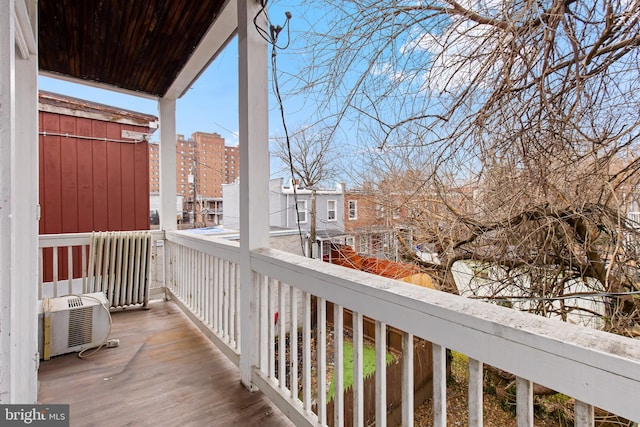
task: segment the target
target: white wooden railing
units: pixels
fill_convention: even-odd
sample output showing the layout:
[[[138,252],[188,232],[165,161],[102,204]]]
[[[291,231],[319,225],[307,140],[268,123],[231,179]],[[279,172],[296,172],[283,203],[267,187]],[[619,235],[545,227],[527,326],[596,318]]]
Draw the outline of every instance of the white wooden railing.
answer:
[[[39,277],[38,298],[62,296],[72,294],[86,293],[88,284],[89,256],[89,247],[91,239],[91,233],[68,233],[66,234],[45,234],[39,236]],[[163,258],[163,247],[164,231],[151,231],[152,238],[150,276],[150,289],[163,289],[163,272],[157,260]],[[44,259],[45,250],[51,251],[51,277],[45,278]],[[79,270],[76,275],[68,273],[75,270]],[[66,258],[63,263],[62,258]],[[62,279],[63,275],[67,276]]]
[[[327,375],[326,302],[334,303],[334,381],[336,390],[342,390],[343,326],[343,308],[353,311],[354,385],[354,425],[363,425],[363,315],[375,320],[378,373],[383,373],[386,353],[385,330],[390,325],[403,331],[404,348],[410,348],[414,336],[433,342],[434,426],[446,426],[446,348],[469,356],[469,425],[482,426],[483,363],[517,376],[517,417],[519,426],[533,426],[533,382],[575,398],[575,426],[594,425],[594,406],[637,422],[640,418],[638,395],[640,388],[640,341],[601,332],[383,278],[271,249],[260,249],[251,253],[253,313],[240,313],[239,249],[237,244],[178,232],[167,232],[165,248],[166,287],[196,323],[233,362],[238,364],[241,351],[250,352],[253,362],[252,381],[297,425],[326,425],[326,381]],[[408,350],[403,357],[402,425],[413,425],[413,352]],[[384,427],[386,420],[386,383],[384,375],[376,375],[376,424]],[[302,360],[298,360],[298,334],[290,334],[288,344],[290,360],[276,356],[276,341],[292,329],[301,331]],[[316,369],[312,371],[311,336],[312,295],[317,301]],[[240,336],[243,332],[258,337],[255,347],[240,349]],[[335,414],[341,414],[344,402],[340,393],[336,393]],[[343,425],[344,420],[336,416],[335,425]]]
[[[222,240],[213,242],[199,236],[181,232],[167,232],[165,243],[165,281],[167,289],[195,324],[237,365],[239,364],[240,346],[239,333],[239,284],[238,261],[239,249],[237,243]]]

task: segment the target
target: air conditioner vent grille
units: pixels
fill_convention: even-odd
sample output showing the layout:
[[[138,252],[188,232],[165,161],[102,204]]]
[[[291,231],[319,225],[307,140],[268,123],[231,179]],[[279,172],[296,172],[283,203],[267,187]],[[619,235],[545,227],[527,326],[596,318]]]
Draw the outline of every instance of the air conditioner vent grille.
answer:
[[[74,309],[69,312],[69,324],[68,347],[75,347],[73,346],[88,344],[92,342],[93,318],[93,307],[91,306]],[[83,305],[81,301],[79,305]]]
[[[68,298],[68,307],[71,308],[78,307],[82,307],[83,305],[82,299],[78,297]]]

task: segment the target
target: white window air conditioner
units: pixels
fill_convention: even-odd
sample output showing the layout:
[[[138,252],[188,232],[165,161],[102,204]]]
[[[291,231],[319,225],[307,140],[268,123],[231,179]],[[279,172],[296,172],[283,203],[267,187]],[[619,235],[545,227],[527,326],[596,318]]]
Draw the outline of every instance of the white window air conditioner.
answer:
[[[74,352],[79,352],[85,349],[99,346],[107,339],[110,332],[110,316],[108,300],[102,292],[88,294],[64,296],[55,298],[48,298],[39,301],[39,351],[40,357],[46,360],[53,356]]]

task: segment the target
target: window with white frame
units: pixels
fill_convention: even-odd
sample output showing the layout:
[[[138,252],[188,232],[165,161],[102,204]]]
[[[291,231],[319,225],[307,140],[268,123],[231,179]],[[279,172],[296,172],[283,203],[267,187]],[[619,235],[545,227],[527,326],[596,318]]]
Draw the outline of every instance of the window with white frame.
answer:
[[[306,223],[307,221],[307,201],[305,200],[299,200],[296,202],[297,210],[296,208],[297,214],[298,223]]]
[[[355,238],[352,236],[348,237],[346,237],[345,242],[345,244],[349,246],[353,249],[355,250]]]
[[[393,218],[396,219],[400,218],[400,212],[401,214],[400,207],[394,207],[392,214]]]
[[[357,218],[357,200],[349,200],[348,203],[348,219],[351,220],[356,220]]]
[[[337,204],[336,200],[328,200],[327,203],[327,220],[330,221],[336,221],[337,217],[337,211],[336,213],[337,208]]]
[[[368,251],[368,240],[366,235],[360,235],[359,238],[359,247],[358,252],[361,253],[367,253]]]

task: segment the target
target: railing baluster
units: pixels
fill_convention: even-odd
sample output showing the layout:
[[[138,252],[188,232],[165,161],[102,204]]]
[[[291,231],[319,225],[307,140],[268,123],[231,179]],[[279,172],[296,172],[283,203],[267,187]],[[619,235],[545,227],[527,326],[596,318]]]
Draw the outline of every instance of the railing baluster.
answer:
[[[225,264],[226,275],[226,279],[224,283],[223,293],[224,297],[223,302],[223,319],[224,329],[223,329],[225,341],[229,342],[230,333],[229,324],[229,313],[230,297],[229,292],[231,277],[231,273],[232,267],[231,263],[227,261]]]
[[[578,400],[575,400],[574,407],[574,427],[593,427],[595,423],[594,412],[594,408],[593,406]]]
[[[216,257],[214,264],[215,268],[214,275],[214,280],[212,294],[213,292],[213,328],[216,333],[219,332],[218,311],[218,290],[221,280],[221,271],[222,259]]]
[[[211,297],[211,255],[206,255],[204,262],[204,303],[205,305],[204,320],[207,325],[211,325],[211,303],[210,305]]]
[[[191,267],[190,264],[190,248],[186,247],[183,247],[183,258],[181,262],[182,278],[181,282],[181,286],[182,298],[187,306],[190,307],[189,300],[190,288],[190,284],[189,280]]]
[[[516,379],[516,403],[517,425],[519,427],[533,427],[534,425],[533,388],[533,384],[531,381],[518,377]]]
[[[267,322],[269,329],[268,339],[269,347],[269,378],[275,379],[275,315],[274,286],[273,279],[269,278],[268,281],[268,317]]]
[[[298,397],[298,316],[297,295],[298,293],[295,287],[290,286],[290,366],[290,389],[292,398],[297,399]]]
[[[413,375],[414,369],[414,354],[413,335],[403,331],[402,336],[402,422],[403,426],[413,426],[414,414],[414,379]],[[434,426],[437,425],[436,420],[436,414],[434,409]],[[435,349],[434,351],[434,372],[436,364],[435,359]],[[436,382],[436,374],[434,373],[434,389]],[[435,391],[434,393],[434,406],[435,404]]]
[[[223,337],[227,337],[227,330],[228,326],[225,321],[225,315],[227,307],[226,304],[228,303],[227,299],[227,288],[229,280],[229,271],[230,267],[228,262],[230,261],[224,260],[223,265],[223,280],[221,284],[220,293],[220,319],[219,319]]]
[[[170,251],[171,255],[171,267],[170,265],[171,273],[171,281],[172,279],[171,288],[176,295],[180,295],[179,291],[180,275],[180,259],[181,261],[180,253],[181,247],[176,244],[172,244]]]
[[[218,288],[220,281],[220,268],[222,261],[219,257],[212,257],[212,275],[211,294],[210,298],[211,302],[211,323],[214,330],[217,333],[219,329],[218,319],[217,315],[218,293]]]
[[[44,257],[43,252],[44,254],[44,248],[40,247],[38,251],[39,253],[38,259],[39,269],[39,279],[38,294],[38,298],[39,300],[43,299],[44,287],[44,263],[43,261]]]
[[[259,329],[259,335],[260,339],[259,346],[259,362],[261,371],[267,376],[270,376],[269,366],[270,346],[269,318],[270,314],[269,305],[269,290],[267,278],[261,275],[259,282],[258,280],[259,286],[258,294],[259,300],[259,314],[260,318]]]
[[[318,394],[317,398],[318,406],[317,408],[319,421],[320,425],[326,425],[327,421],[326,405],[327,389],[326,383],[327,379],[326,352],[326,300],[319,297],[317,299],[317,338],[316,342],[318,374],[317,382],[318,388]]]
[[[71,246],[67,246],[67,255],[68,285],[68,293],[69,295],[74,293],[73,288],[73,247]]]
[[[197,282],[198,275],[197,267],[198,253],[195,249],[191,249],[191,254],[190,280],[191,286],[191,306],[193,307],[193,311],[197,314],[199,313],[197,305],[197,289],[198,291]]]
[[[230,299],[229,308],[229,342],[232,348],[235,348],[236,338],[236,329],[235,331],[236,324],[235,320],[236,312],[236,291],[237,269],[237,265],[234,263],[230,263],[230,274],[231,272],[229,291],[229,301]]]
[[[206,317],[206,284],[205,273],[206,255],[203,253],[199,253],[199,265],[198,269],[199,273],[198,285],[199,293],[199,311],[202,319]]]
[[[239,350],[240,330],[240,316],[241,312],[240,307],[240,266],[238,263],[236,266],[236,274],[235,291],[236,289],[235,311],[236,315],[235,319],[236,329],[236,345]]]
[[[165,301],[168,297],[167,289],[172,290],[173,283],[172,285],[173,280],[172,276],[173,266],[172,251],[171,247],[172,243],[165,240],[163,247],[163,266],[162,270],[164,285],[165,286],[164,297]]]
[[[334,319],[334,426],[339,427],[344,426],[344,356],[343,352],[344,322],[344,313],[342,305],[334,304],[334,311],[333,315]]]
[[[81,245],[81,263],[82,285],[82,292],[84,293],[88,293],[87,282],[88,282],[87,277],[88,277],[87,272],[87,255],[88,245]]]
[[[190,297],[191,305],[193,312],[199,315],[198,305],[197,300],[197,280],[198,274],[197,269],[198,253],[195,249],[191,249],[190,258]]]
[[[54,245],[53,250],[53,296],[54,298],[58,296],[58,247]]]
[[[185,302],[185,304],[188,304],[188,253],[189,249],[186,247],[181,247],[181,252],[182,259],[180,263],[181,274],[180,287],[181,296]]]
[[[165,240],[163,250],[164,259],[163,272],[164,283],[166,287],[175,292],[175,279],[174,275],[175,271],[175,248],[173,243]],[[165,289],[164,296],[166,300],[169,296]]]
[[[178,269],[178,283],[176,284],[176,288],[180,297],[186,301],[185,283],[186,277],[185,269],[186,258],[185,260],[186,252],[187,248],[178,245],[177,271]]]
[[[207,318],[208,305],[207,302],[208,285],[207,282],[207,270],[206,270],[208,255],[201,253],[200,258],[200,268],[199,266],[200,274],[199,282],[200,296],[199,300],[201,306],[200,311],[202,320]]]
[[[306,413],[311,413],[311,305],[310,294],[307,292],[303,292],[303,372],[303,407]]]
[[[183,285],[184,287],[184,252],[185,248],[179,244],[174,247],[175,251],[175,288],[176,294],[184,300]]]
[[[287,352],[286,345],[286,330],[285,328],[287,320],[285,302],[285,284],[281,282],[278,282],[278,323],[277,321],[278,329],[278,371],[279,385],[281,389],[286,389],[286,356]]]
[[[353,330],[353,392],[354,421],[353,426],[360,427],[364,426],[364,397],[363,364],[363,314],[352,312]]]
[[[386,378],[386,374],[387,370],[386,365],[386,323],[379,321],[375,321],[375,328],[376,356],[376,427],[386,427],[387,423]]]
[[[468,361],[469,367],[468,396],[469,412],[469,427],[483,427],[483,363],[470,357]]]
[[[191,284],[191,275],[193,267],[192,264],[192,248],[185,248],[185,259],[183,263],[184,277],[184,288],[183,286],[184,295],[183,297],[188,307],[192,307],[191,300],[192,293]]]
[[[221,270],[220,273],[220,280],[217,287],[217,303],[216,308],[218,329],[217,330],[218,334],[221,333],[224,326],[223,323],[223,302],[224,294],[223,296],[224,288],[224,283],[227,279],[226,268],[227,261],[223,259],[220,259],[219,266]]]
[[[433,390],[434,420],[434,427],[446,427],[446,420],[447,416],[446,411],[446,348],[434,343],[432,344],[433,362]]]
[[[185,247],[184,254],[185,258],[182,264],[183,272],[184,276],[183,289],[183,297],[187,306],[191,306],[190,302],[191,300],[191,282],[190,280],[192,268],[191,261],[191,255],[192,249]]]
[[[149,268],[149,288],[156,288],[157,286],[157,241],[152,240],[151,245],[151,252],[150,254],[151,264]]]
[[[202,273],[202,264],[201,262],[203,253],[199,252],[195,252],[194,257],[195,264],[194,269],[194,281],[195,297],[194,299],[196,308],[195,311],[200,318],[204,314],[202,310],[204,306],[201,301],[202,293],[202,279],[201,281]]]

